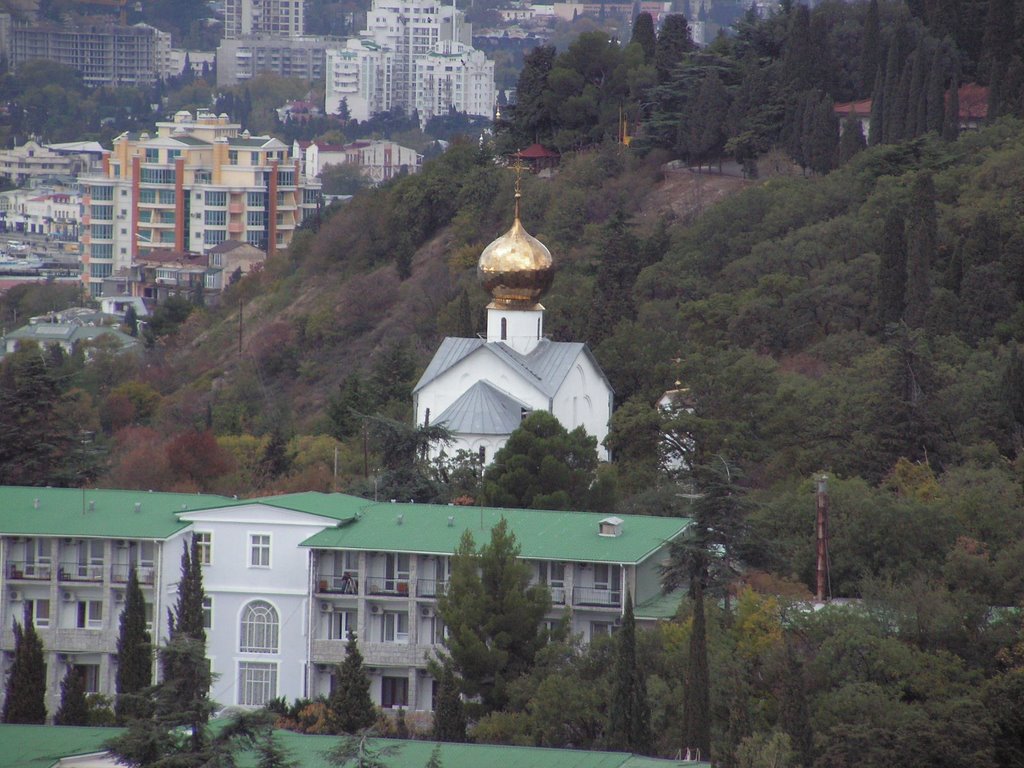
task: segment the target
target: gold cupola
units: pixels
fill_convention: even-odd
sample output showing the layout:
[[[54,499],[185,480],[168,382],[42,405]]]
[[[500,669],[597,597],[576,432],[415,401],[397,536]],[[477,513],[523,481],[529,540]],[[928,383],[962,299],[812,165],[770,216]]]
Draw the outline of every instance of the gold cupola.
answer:
[[[482,287],[490,294],[495,304],[508,307],[533,307],[551,286],[555,274],[552,257],[547,247],[527,232],[521,223],[519,215],[520,200],[519,181],[517,177],[516,186],[514,222],[509,230],[489,244],[483,251],[478,261],[477,274]]]

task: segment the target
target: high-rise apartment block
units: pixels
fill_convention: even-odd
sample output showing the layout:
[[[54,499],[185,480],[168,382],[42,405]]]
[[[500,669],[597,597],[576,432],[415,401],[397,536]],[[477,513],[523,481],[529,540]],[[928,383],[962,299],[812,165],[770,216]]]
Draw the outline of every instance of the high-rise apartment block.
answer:
[[[379,112],[400,108],[410,111],[417,109],[422,120],[454,110],[474,115],[490,116],[494,101],[494,63],[472,48],[472,25],[466,22],[461,11],[432,0],[375,0],[367,16],[367,27],[358,37],[348,40],[345,47],[327,51],[326,111],[333,114],[338,112],[344,99],[352,119],[365,120]]]
[[[236,39],[249,36],[296,37],[303,35],[304,21],[304,0],[226,0],[224,8],[224,39]]]
[[[247,242],[272,253],[288,246],[299,223],[316,209],[320,195],[320,181],[307,179],[287,145],[270,136],[252,136],[222,114],[180,112],[169,122],[157,122],[157,135],[126,133],[116,138],[110,156],[104,159],[103,174],[84,177],[83,258],[83,280],[92,296],[102,295],[104,279],[128,269],[138,257],[155,251],[202,252],[229,239]]]

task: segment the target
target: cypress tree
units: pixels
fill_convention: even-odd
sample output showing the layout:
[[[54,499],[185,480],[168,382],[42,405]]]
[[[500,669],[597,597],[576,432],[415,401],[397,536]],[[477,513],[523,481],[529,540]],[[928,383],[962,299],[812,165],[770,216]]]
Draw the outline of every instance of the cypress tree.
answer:
[[[699,748],[701,759],[710,760],[710,677],[707,650],[707,641],[702,578],[699,574],[693,579],[690,590],[693,604],[693,622],[690,640],[684,691],[683,712],[683,748]]]
[[[657,38],[654,62],[659,83],[664,83],[670,80],[673,70],[683,59],[688,52],[694,50],[695,46],[692,40],[686,17],[681,14],[669,14],[663,21],[661,30]]]
[[[912,61],[910,88],[908,98],[908,112],[906,120],[904,138],[910,139],[923,134],[927,131],[927,64],[931,61],[923,41],[915,51]]]
[[[954,73],[949,90],[949,102],[946,108],[942,132],[943,138],[948,141],[956,141],[959,135],[960,128],[959,109],[959,81],[957,75]]]
[[[884,66],[881,56],[882,52],[878,0],[870,0],[865,17],[862,40],[862,48],[860,70],[860,93],[862,97],[870,94],[875,87],[876,75],[880,67]]]
[[[908,124],[908,117],[911,113],[910,106],[910,95],[913,68],[905,63],[902,70],[890,114],[892,133],[891,142],[898,143],[913,136],[913,120]]]
[[[627,591],[622,626],[616,637],[615,665],[612,694],[609,709],[609,743],[612,748],[645,755],[650,752],[653,739],[650,720],[651,714],[647,695],[646,680],[638,665],[636,655],[636,628],[631,594]]]
[[[945,286],[956,295],[959,297],[963,278],[963,242],[959,241],[948,261],[946,268],[944,279]]]
[[[843,165],[859,152],[866,148],[866,142],[863,133],[861,120],[851,114],[844,122],[839,144],[839,164]]]
[[[791,15],[783,60],[783,77],[795,90],[800,91],[814,87],[815,81],[813,43],[811,36],[811,21],[809,9],[804,5],[799,5]]]
[[[443,665],[441,678],[433,724],[432,738],[438,741],[449,742],[465,742],[467,723],[463,703],[461,698],[457,679],[450,663]]]
[[[149,712],[148,700],[144,694],[152,683],[152,642],[150,634],[146,629],[145,602],[134,565],[130,569],[126,586],[125,603],[119,622],[119,633],[117,643],[117,660],[115,713],[118,723],[122,724],[131,719],[144,716]]]
[[[825,95],[819,98],[812,96],[807,109],[807,124],[805,156],[812,171],[821,176],[835,168],[838,144],[838,123],[834,110],[834,104],[829,96]]]
[[[926,110],[925,131],[941,134],[944,122],[945,106],[945,82],[946,76],[945,55],[941,46],[936,46],[930,63],[926,93],[927,106]]]
[[[652,64],[655,57],[657,43],[655,29],[652,16],[647,12],[641,12],[636,17],[633,26],[630,43],[638,43],[644,52],[644,64]]]
[[[905,308],[905,319],[909,327],[923,327],[931,299],[931,259],[937,245],[937,218],[934,183],[930,173],[923,172],[915,179],[912,189],[912,203],[906,227],[907,251],[907,274]]]
[[[872,92],[872,104],[870,116],[869,129],[867,140],[870,146],[874,146],[883,142],[885,107],[885,76],[884,65],[879,67],[876,74],[874,90]]]
[[[64,726],[81,726],[88,725],[88,709],[84,681],[82,675],[75,671],[73,667],[69,666],[61,683],[61,701],[54,719],[55,725]]]
[[[907,256],[902,212],[895,208],[889,211],[883,225],[883,241],[881,250],[876,292],[878,321],[882,325],[899,322],[903,317],[907,275]]]
[[[460,296],[458,308],[458,335],[462,338],[473,338],[476,334],[476,330],[472,315],[472,311],[469,298],[468,291],[463,289]]]
[[[15,724],[44,724],[46,719],[45,696],[45,669],[42,643],[35,629],[29,603],[26,603],[24,611],[24,625],[19,624],[16,619],[13,624],[14,640],[14,659],[7,678],[3,711],[3,722]]]
[[[900,47],[895,34],[889,44],[885,68],[884,97],[883,95],[884,113],[881,121],[882,127],[882,134],[881,143],[892,143],[900,139],[894,137],[896,122],[896,104],[898,97],[901,70]]]
[[[346,658],[338,668],[335,687],[330,699],[329,705],[337,733],[354,734],[373,725],[376,719],[376,712],[369,692],[370,682],[363,665],[363,658],[359,650],[355,636],[350,631],[346,645]]]

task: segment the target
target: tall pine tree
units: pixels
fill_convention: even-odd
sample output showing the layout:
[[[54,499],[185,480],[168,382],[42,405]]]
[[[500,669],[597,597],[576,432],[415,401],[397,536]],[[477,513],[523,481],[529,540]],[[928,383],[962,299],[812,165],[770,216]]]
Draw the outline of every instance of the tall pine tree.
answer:
[[[903,213],[898,209],[893,207],[887,214],[883,224],[882,243],[876,289],[877,302],[876,307],[878,320],[881,326],[898,322],[902,319],[905,305],[907,270],[907,257]]]
[[[346,656],[342,664],[338,667],[334,690],[329,701],[329,705],[337,733],[346,734],[355,734],[372,726],[376,719],[376,712],[369,692],[370,682],[363,665],[363,659],[354,634],[350,632],[346,644]]]
[[[679,14],[670,14],[664,18],[657,40],[654,62],[659,83],[665,83],[669,81],[675,68],[682,62],[685,55],[695,49],[691,36],[686,16]]]
[[[24,611],[24,624],[19,624],[16,619],[13,624],[14,640],[14,659],[7,678],[3,711],[3,723],[22,724],[45,724],[46,712],[44,696],[46,688],[45,677],[45,669],[42,643],[35,629],[32,617],[30,603],[26,603]]]
[[[61,684],[61,701],[54,718],[55,725],[66,726],[83,726],[88,725],[88,708],[86,697],[84,678],[74,667],[69,665]]]
[[[907,275],[904,319],[911,328],[923,327],[931,300],[931,260],[937,246],[937,227],[936,194],[931,173],[921,172],[912,185],[911,206],[906,227],[907,253]]]
[[[449,742],[466,742],[467,721],[460,693],[458,681],[450,664],[443,664],[433,724],[432,738],[438,741]]]
[[[642,12],[637,15],[633,25],[632,34],[630,44],[635,43],[639,45],[643,51],[644,55],[644,61],[647,65],[653,63],[656,51],[656,37],[653,19],[650,13],[646,12]]]
[[[653,740],[651,729],[651,713],[647,695],[646,680],[637,660],[635,617],[631,593],[627,591],[622,626],[616,636],[615,663],[612,693],[609,708],[609,744],[612,748],[645,755],[650,752]]]
[[[117,646],[117,658],[115,714],[120,725],[131,719],[148,715],[150,710],[147,691],[152,683],[152,638],[146,627],[145,602],[134,564],[130,569],[126,588],[124,608],[120,616]]]

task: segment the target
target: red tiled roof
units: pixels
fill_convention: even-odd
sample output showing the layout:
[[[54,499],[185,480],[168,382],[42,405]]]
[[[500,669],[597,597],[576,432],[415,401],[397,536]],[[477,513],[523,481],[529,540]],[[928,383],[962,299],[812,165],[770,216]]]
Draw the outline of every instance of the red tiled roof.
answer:
[[[988,87],[973,83],[962,84],[958,89],[959,115],[961,121],[982,121],[987,118]],[[834,113],[840,117],[847,117],[852,113],[854,117],[865,118],[870,116],[872,105],[872,99],[867,99],[858,101],[834,104]],[[946,105],[949,106],[949,91],[946,95]]]
[[[555,158],[560,157],[558,153],[547,149],[538,143],[536,143],[514,154],[514,157],[525,159]]]

